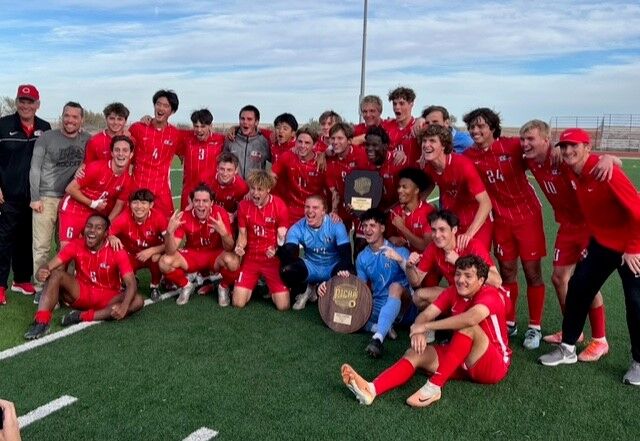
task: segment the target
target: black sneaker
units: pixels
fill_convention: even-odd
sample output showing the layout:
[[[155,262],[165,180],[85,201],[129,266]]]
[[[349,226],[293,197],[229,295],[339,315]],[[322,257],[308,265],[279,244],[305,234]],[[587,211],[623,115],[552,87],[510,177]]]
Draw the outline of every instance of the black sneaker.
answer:
[[[38,339],[44,336],[49,332],[50,326],[49,324],[40,323],[34,321],[31,325],[28,330],[24,335],[24,338],[28,340],[33,340]]]
[[[158,286],[153,288],[151,288],[150,295],[150,297],[151,301],[156,302],[159,300],[162,294]]]
[[[509,338],[510,337],[514,337],[517,336],[518,332],[518,330],[517,325],[513,324],[515,325],[507,325]]]
[[[382,356],[383,352],[383,342],[376,338],[372,338],[371,340],[365,349],[366,352],[373,358],[379,358]]]
[[[64,327],[73,325],[81,322],[80,313],[81,312],[77,310],[73,310],[68,313],[64,315],[61,321],[61,325]]]

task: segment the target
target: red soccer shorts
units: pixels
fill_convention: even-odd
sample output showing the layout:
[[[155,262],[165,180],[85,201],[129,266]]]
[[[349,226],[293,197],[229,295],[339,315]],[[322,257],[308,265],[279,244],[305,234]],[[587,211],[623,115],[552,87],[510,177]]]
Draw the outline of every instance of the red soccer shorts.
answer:
[[[185,260],[187,264],[187,272],[198,272],[210,270],[213,270],[215,262],[218,257],[223,251],[222,249],[181,249],[179,252]]]
[[[245,288],[250,290],[254,289],[260,276],[264,276],[269,292],[273,294],[288,291],[288,289],[281,280],[279,272],[280,270],[280,261],[275,257],[265,261],[254,261],[243,259],[241,266],[239,275],[235,285],[236,287]]]
[[[59,240],[62,242],[67,242],[77,238],[81,237],[87,220],[90,214],[80,214],[60,212],[58,218],[58,228]]]
[[[160,189],[152,190],[155,196],[154,201],[154,209],[162,213],[165,217],[169,218],[174,211],[174,207],[170,187],[169,189],[168,185]]]
[[[95,287],[88,285],[79,282],[80,296],[70,305],[72,309],[83,310],[98,310],[103,309],[109,305],[115,297],[119,295],[118,291],[99,289]]]
[[[501,381],[506,375],[510,366],[510,362],[505,363],[503,354],[497,346],[490,343],[485,352],[476,362],[473,366],[468,367],[463,363],[453,374],[450,379],[455,380],[469,380],[476,383],[485,384],[495,384]],[[446,345],[441,345],[437,344],[433,346],[437,354],[439,359],[446,355]]]
[[[129,260],[131,264],[132,268],[135,274],[139,270],[145,268],[149,269],[151,276],[151,284],[159,284],[162,274],[159,268],[159,262],[153,262],[152,258],[150,258],[146,261],[142,261],[138,260],[134,254],[128,254]]]
[[[538,213],[526,219],[519,221],[513,221],[505,219],[496,219],[494,223],[494,244],[496,257],[501,261],[511,261],[516,260],[519,256],[522,261],[530,261],[539,260],[546,255],[546,247],[543,226],[542,216],[540,210]]]
[[[554,247],[554,251],[553,266],[566,266],[575,265],[581,258],[583,253],[587,247],[590,237],[589,231],[586,225],[577,225],[564,223],[560,225],[557,234]]]

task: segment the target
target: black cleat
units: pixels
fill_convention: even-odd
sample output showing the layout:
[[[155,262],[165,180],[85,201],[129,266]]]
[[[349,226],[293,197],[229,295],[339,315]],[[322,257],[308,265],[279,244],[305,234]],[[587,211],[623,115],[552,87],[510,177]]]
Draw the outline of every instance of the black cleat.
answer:
[[[151,288],[150,295],[150,297],[151,301],[155,302],[159,301],[162,294],[158,286],[153,288]]]
[[[61,321],[61,325],[64,327],[73,325],[81,322],[80,313],[81,312],[77,310],[73,310],[68,313],[64,315]]]
[[[373,358],[379,358],[382,356],[383,352],[383,342],[376,338],[372,338],[371,340],[365,349],[366,352]]]
[[[40,323],[34,321],[31,325],[28,330],[24,335],[24,338],[28,340],[33,340],[38,339],[44,336],[49,332],[50,326],[49,324]]]

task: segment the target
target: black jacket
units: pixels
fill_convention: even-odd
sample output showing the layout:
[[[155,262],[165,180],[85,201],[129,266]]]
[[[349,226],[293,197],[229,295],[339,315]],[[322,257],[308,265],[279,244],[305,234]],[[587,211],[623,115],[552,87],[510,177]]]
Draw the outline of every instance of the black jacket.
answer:
[[[30,165],[35,143],[38,138],[43,132],[51,129],[51,125],[46,121],[36,116],[35,121],[34,133],[31,137],[27,137],[23,130],[18,113],[0,118],[0,188],[6,201],[20,203],[24,202],[29,203],[30,199],[30,192],[29,179]]]

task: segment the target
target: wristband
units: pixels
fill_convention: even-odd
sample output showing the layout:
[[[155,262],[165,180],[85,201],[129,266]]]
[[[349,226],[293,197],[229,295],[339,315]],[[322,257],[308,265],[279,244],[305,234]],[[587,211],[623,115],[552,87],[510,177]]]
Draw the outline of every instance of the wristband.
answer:
[[[90,208],[95,209],[104,201],[101,199],[97,199],[99,200],[92,200],[90,204]]]

